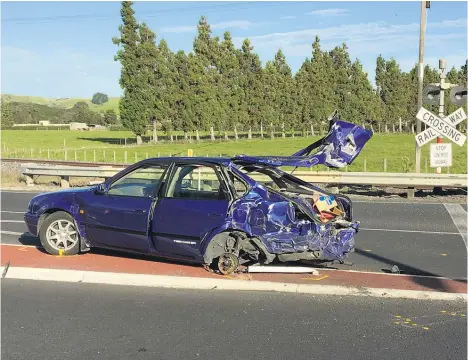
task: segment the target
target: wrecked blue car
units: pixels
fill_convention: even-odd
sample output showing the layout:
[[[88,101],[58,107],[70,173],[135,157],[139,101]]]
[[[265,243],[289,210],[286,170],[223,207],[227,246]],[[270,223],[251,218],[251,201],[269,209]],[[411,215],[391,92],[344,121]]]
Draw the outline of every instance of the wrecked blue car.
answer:
[[[48,253],[68,255],[89,251],[92,247],[112,249],[198,263],[225,274],[229,274],[248,264],[263,264],[304,260],[323,262],[343,261],[354,248],[354,237],[358,229],[358,223],[352,219],[352,203],[346,196],[331,194],[280,169],[282,167],[309,167],[320,164],[336,168],[351,164],[373,133],[350,123],[333,118],[327,136],[291,156],[238,156],[227,158],[181,157],[149,158],[128,167],[97,186],[39,194],[31,200],[24,216],[29,232],[39,237],[43,247]]]

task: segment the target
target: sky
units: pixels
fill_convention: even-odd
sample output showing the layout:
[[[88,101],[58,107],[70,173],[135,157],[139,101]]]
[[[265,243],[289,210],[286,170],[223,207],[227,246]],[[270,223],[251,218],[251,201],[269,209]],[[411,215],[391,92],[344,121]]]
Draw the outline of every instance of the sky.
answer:
[[[311,57],[312,49],[311,45],[316,35],[320,37],[323,49],[329,50],[346,42],[352,60],[358,58],[374,84],[376,58],[380,53],[385,59],[395,58],[405,72],[418,62],[419,40],[420,3],[416,1],[318,2],[237,2],[233,1],[217,2],[160,2],[138,1],[134,5],[137,21],[146,23],[156,34],[158,41],[164,38],[172,50],[191,51],[197,23],[202,15],[206,16],[214,36],[223,36],[224,31],[230,31],[235,45],[239,48],[244,38],[249,38],[263,64],[274,57],[275,52],[281,47],[294,73],[298,70],[306,57]],[[120,96],[122,91],[119,85],[120,64],[113,59],[118,47],[112,43],[112,37],[119,36],[120,14],[120,1],[81,1],[23,2],[1,1],[1,93],[58,98],[78,97],[91,98],[94,93],[102,92],[112,96]],[[431,7],[427,12],[427,20],[424,61],[437,68],[439,57],[445,57],[449,68],[462,66],[467,58],[467,1],[431,1]]]

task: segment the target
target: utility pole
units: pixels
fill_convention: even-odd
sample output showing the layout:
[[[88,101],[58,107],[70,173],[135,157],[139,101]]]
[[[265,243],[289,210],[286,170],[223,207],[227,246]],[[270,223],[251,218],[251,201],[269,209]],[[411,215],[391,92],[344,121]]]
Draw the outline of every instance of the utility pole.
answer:
[[[423,88],[424,66],[424,40],[426,25],[426,9],[430,7],[430,1],[421,1],[420,31],[419,52],[418,77],[418,110],[422,107],[423,101],[422,99],[423,95]],[[421,150],[416,141],[416,156],[415,161],[416,173],[420,173],[421,161]],[[418,135],[421,131],[421,121],[416,118],[416,132]]]
[[[444,59],[440,59],[439,61],[440,77],[440,91],[439,106],[438,115],[442,120],[445,116],[445,108],[444,110],[445,102],[445,97],[444,93],[445,87],[445,80],[446,76],[445,72],[446,68],[446,60]],[[437,143],[441,143],[443,142],[443,138],[440,134],[437,138]],[[440,174],[441,172],[441,167],[437,167],[436,173]]]

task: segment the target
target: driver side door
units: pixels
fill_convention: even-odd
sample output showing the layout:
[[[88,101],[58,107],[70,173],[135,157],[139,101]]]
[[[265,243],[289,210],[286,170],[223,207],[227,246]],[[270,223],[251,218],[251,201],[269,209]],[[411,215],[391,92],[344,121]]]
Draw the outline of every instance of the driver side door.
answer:
[[[168,165],[151,165],[136,168],[110,184],[105,194],[95,194],[87,205],[86,218],[86,232],[93,246],[134,251],[142,253],[150,252],[148,230],[150,213],[155,194],[159,189],[165,175]]]

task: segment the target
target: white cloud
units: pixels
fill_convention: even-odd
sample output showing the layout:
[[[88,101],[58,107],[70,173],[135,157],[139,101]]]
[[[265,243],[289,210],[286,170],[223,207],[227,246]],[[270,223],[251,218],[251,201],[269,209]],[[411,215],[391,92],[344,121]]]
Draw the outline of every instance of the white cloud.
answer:
[[[286,16],[282,16],[281,19],[285,19],[288,20],[292,19],[296,19],[296,16],[292,15],[288,15]]]
[[[226,29],[231,28],[248,29],[256,24],[249,21],[243,20],[232,21],[222,22],[210,25],[210,29]],[[162,28],[160,32],[167,33],[188,33],[197,31],[197,26],[177,26],[173,27]]]
[[[346,16],[350,15],[348,9],[334,8],[328,8],[330,9],[314,10],[316,11],[307,12],[306,15],[323,16]]]
[[[310,56],[312,50],[311,45],[317,35],[320,39],[323,47],[330,48],[339,45],[343,42],[347,44],[354,56],[366,53],[372,54],[398,52],[407,49],[417,49],[419,36],[419,23],[414,23],[394,25],[383,22],[374,22],[370,23],[348,24],[323,28],[318,28],[285,32],[281,32],[249,37],[252,44],[258,50],[265,50],[282,48],[287,56]],[[426,46],[444,45],[444,42],[456,41],[466,48],[466,19],[459,19],[427,24]],[[431,33],[431,29],[442,29],[454,29],[450,33],[438,34]],[[237,43],[241,38],[235,38]]]

